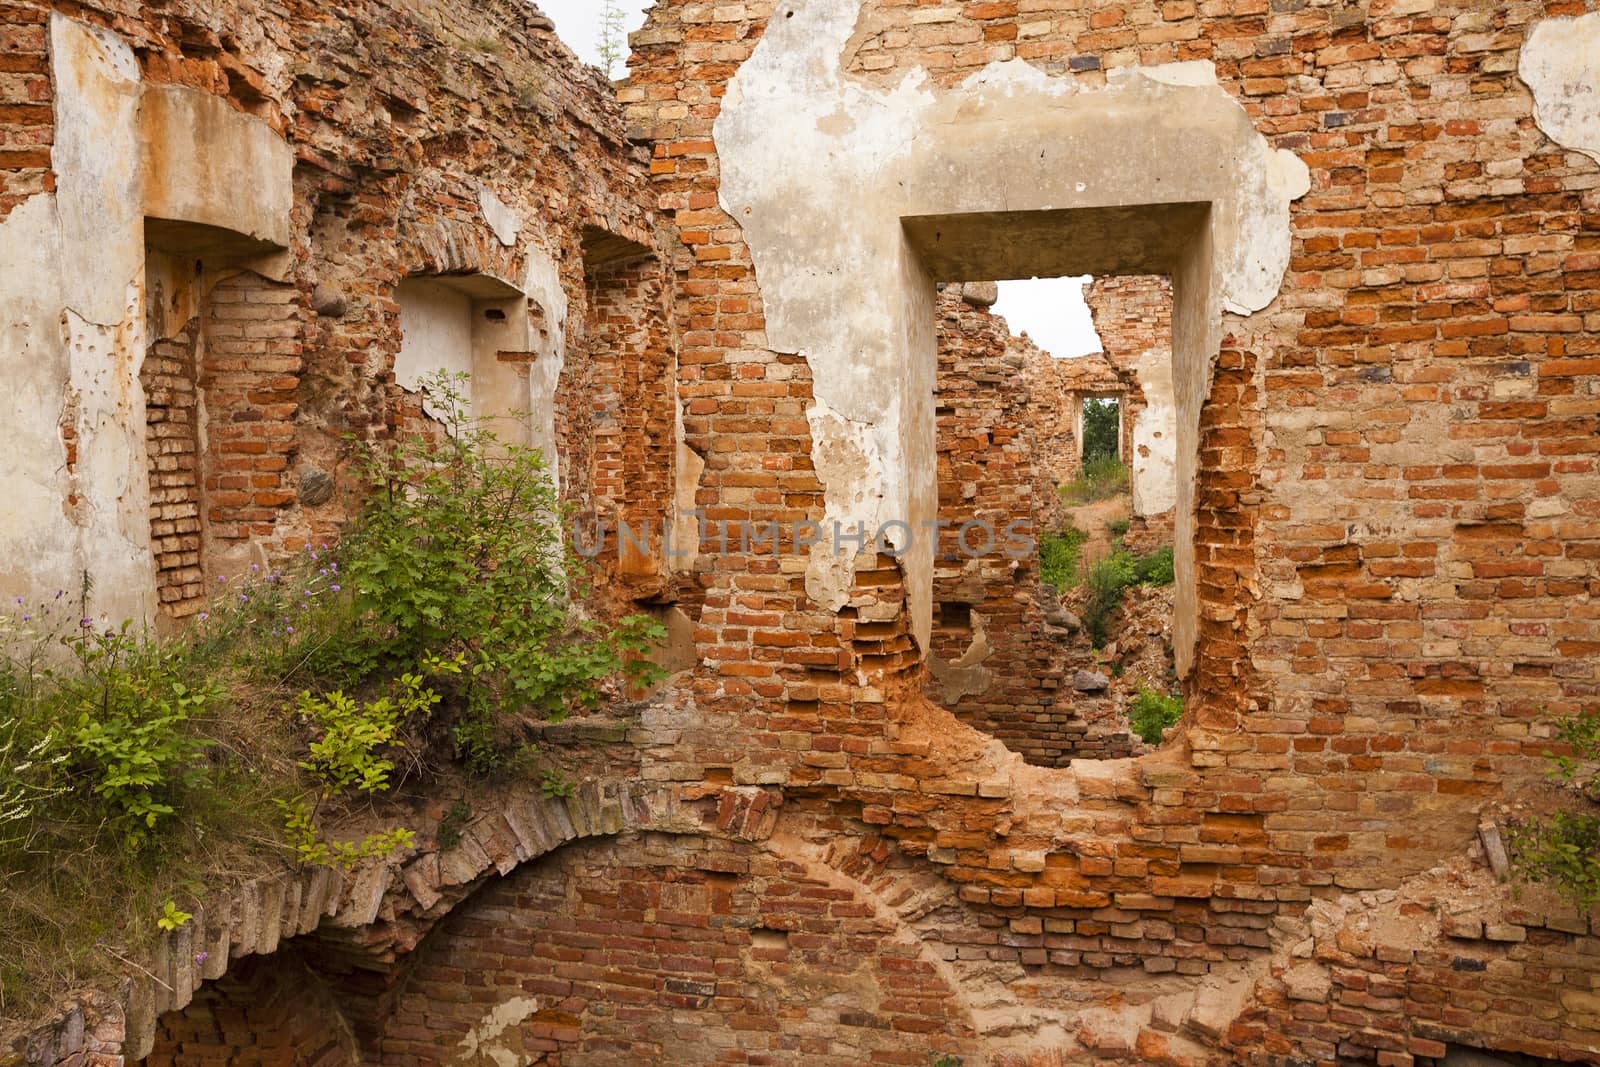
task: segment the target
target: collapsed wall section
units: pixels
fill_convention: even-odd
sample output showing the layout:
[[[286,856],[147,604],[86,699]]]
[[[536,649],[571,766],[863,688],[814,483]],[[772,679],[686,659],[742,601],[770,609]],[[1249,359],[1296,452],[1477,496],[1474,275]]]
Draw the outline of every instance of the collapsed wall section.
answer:
[[[1079,621],[1064,608],[1055,588],[1041,580],[1039,542],[1062,521],[1058,486],[1076,473],[1074,409],[1082,388],[1120,386],[1110,367],[1099,359],[1055,360],[1025,338],[1012,338],[1007,323],[970,295],[972,285],[943,288],[938,305],[938,371],[934,396],[940,533],[934,568],[935,617],[930,643],[928,696],[974,728],[996,738],[1037,766],[1063,766],[1076,758],[1112,758],[1130,755],[1135,749],[1120,710],[1099,696],[1076,691],[1073,678],[1093,664]]]

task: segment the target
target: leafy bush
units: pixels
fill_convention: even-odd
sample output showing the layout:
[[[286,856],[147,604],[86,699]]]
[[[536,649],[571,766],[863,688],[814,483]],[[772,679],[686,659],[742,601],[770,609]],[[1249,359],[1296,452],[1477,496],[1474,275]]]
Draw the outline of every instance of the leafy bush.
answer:
[[[1184,708],[1183,698],[1178,695],[1168,696],[1141,685],[1129,706],[1130,724],[1134,733],[1148,744],[1160,744],[1164,730],[1176,724],[1181,718]]]
[[[1509,826],[1507,836],[1513,871],[1521,881],[1550,884],[1585,911],[1600,903],[1600,815],[1594,806],[1600,803],[1600,711],[1588,710],[1557,723],[1557,738],[1571,751],[1551,757],[1554,778],[1567,784],[1581,799],[1581,811],[1557,811],[1524,819]]]
[[[1129,519],[1122,518],[1111,521],[1107,523],[1107,528],[1112,537],[1119,540],[1125,536],[1129,529],[1131,524]]]
[[[1129,553],[1120,550],[1090,567],[1087,574],[1088,597],[1084,606],[1084,625],[1095,648],[1105,645],[1109,639],[1111,619],[1120,608],[1124,591],[1137,582],[1136,560]]]
[[[1162,548],[1151,554],[1139,557],[1136,562],[1137,578],[1139,584],[1159,587],[1171,585],[1175,582],[1174,561],[1174,550],[1170,546]]]
[[[155,936],[163,902],[197,897],[208,873],[269,871],[275,842],[302,863],[350,865],[412,845],[412,831],[394,827],[348,842],[324,840],[317,823],[323,805],[386,791],[404,775],[462,757],[470,773],[525,772],[547,792],[571,791],[564,777],[524,763],[532,749],[516,735],[524,716],[552,719],[599,702],[614,677],[646,683],[659,672],[642,657],[663,630],[643,617],[611,624],[589,619],[575,606],[585,591],[583,564],[563,544],[561,507],[538,452],[504,446],[463,416],[464,402],[453,380],[428,383],[451,433],[416,436],[390,448],[362,450],[358,467],[369,501],[335,548],[312,547],[280,563],[217,579],[213,600],[175,640],[88,619],[90,592],[0,614],[0,1006],[26,1012],[66,988],[121,967],[111,951]]]
[[[120,629],[98,633],[86,625],[66,642],[76,656],[79,673],[63,676],[57,706],[69,729],[69,760],[86,774],[94,793],[108,802],[113,819],[122,825],[131,845],[137,846],[160,821],[175,814],[179,791],[194,780],[197,760],[205,744],[190,733],[190,720],[221,698],[215,685],[185,683],[182,656],[160,645],[140,641],[125,623]]]
[[[438,376],[423,383],[446,433],[414,435],[390,451],[369,453],[362,467],[369,502],[340,547],[357,617],[369,623],[370,651],[356,659],[366,664],[381,657],[410,664],[425,656],[460,657],[464,665],[455,737],[465,757],[480,773],[502,765],[511,744],[499,729],[504,714],[526,711],[553,720],[599,701],[599,683],[620,673],[637,685],[659,675],[642,656],[665,632],[648,617],[636,616],[610,627],[574,618],[571,599],[582,592],[583,565],[561,536],[564,510],[538,451],[504,444],[468,417],[458,378]]]
[[[1058,593],[1078,584],[1080,577],[1080,558],[1082,545],[1088,536],[1082,531],[1070,526],[1058,533],[1044,535],[1039,541],[1040,571],[1041,580],[1055,587]]]
[[[1077,504],[1094,502],[1129,493],[1129,469],[1113,455],[1085,461],[1080,475],[1076,480],[1060,487],[1065,502]]]
[[[1122,548],[1090,567],[1086,578],[1089,594],[1084,609],[1084,624],[1093,644],[1098,647],[1109,641],[1111,620],[1122,605],[1123,595],[1128,588],[1138,585],[1167,585],[1173,582],[1173,554],[1171,548],[1164,548],[1150,555],[1136,556]]]

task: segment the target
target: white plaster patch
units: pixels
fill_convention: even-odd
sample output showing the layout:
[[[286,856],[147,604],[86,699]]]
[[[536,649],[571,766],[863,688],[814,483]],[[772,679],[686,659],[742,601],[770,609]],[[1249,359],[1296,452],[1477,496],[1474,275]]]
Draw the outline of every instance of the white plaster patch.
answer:
[[[514,997],[492,1008],[473,1029],[469,1030],[459,1045],[462,1051],[454,1059],[457,1064],[468,1065],[487,1060],[499,1067],[523,1067],[532,1062],[532,1057],[504,1046],[498,1041],[506,1031],[519,1025],[538,1010],[537,998]]]
[[[515,247],[522,223],[518,215],[486,185],[479,185],[478,198],[481,213],[501,244],[507,247]]]
[[[522,287],[529,299],[543,311],[542,333],[530,338],[530,348],[539,354],[529,369],[530,446],[541,450],[557,487],[562,484],[554,422],[555,396],[565,357],[565,330],[568,311],[567,297],[561,282],[559,263],[541,245],[533,244],[528,249],[527,273]]]
[[[1541,21],[1529,31],[1520,53],[1518,74],[1534,95],[1536,124],[1552,141],[1600,161],[1600,12],[1572,18],[1554,18]]]

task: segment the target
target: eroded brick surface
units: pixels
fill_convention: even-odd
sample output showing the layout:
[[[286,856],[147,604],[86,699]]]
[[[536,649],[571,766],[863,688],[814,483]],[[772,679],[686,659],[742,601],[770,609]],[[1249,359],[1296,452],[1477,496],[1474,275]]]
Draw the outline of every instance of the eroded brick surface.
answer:
[[[546,983],[535,1012],[504,1032],[533,1055],[606,1063],[610,1042],[708,1060],[743,1022],[772,1060],[923,1063],[936,1038],[995,1065],[1080,1062],[1413,1063],[1461,1045],[1585,1062],[1600,1054],[1591,918],[1518,903],[1466,859],[1482,806],[1541,776],[1549,735],[1539,716],[1596,708],[1600,582],[1593,161],[1544,137],[1514,66],[1530,23],[1587,9],[1578,3],[1372,5],[899,3],[867,2],[843,62],[870,83],[921,71],[943,86],[1011,57],[1091,87],[1115,67],[1204,58],[1262,134],[1310,167],[1310,192],[1291,206],[1292,259],[1278,299],[1253,317],[1227,316],[1198,426],[1195,544],[1199,638],[1182,736],[1154,756],[1033,768],[929,699],[896,560],[867,552],[838,611],[809,595],[804,557],[704,542],[692,573],[698,666],[638,722],[639,775],[687,805],[650,829],[675,837],[553,854],[470,899],[420,951],[438,1026],[407,1014],[404,1057],[478,1024],[527,966]],[[627,136],[651,149],[636,169],[602,85],[573,70],[529,9],[440,10],[363,3],[300,19],[248,4],[115,19],[138,48],[145,76],[217,92],[288,133],[297,151],[294,271],[302,350],[290,461],[338,470],[340,433],[384,434],[399,422],[394,285],[403,274],[473,271],[518,277],[528,248],[505,249],[479,220],[474,182],[492,178],[557,261],[574,320],[630,356],[591,351],[585,380],[640,409],[596,410],[587,386],[563,393],[564,453],[584,475],[570,492],[612,507],[660,508],[665,410],[649,394],[669,363],[656,325],[624,320],[657,299],[644,279],[614,279],[615,301],[585,283],[581,227],[588,222],[656,249],[671,272],[669,300],[684,444],[706,464],[691,494],[712,523],[824,519],[806,354],[771,350],[750,249],[720,204],[714,121],[728,84],[778,6],[668,2],[655,7],[622,90]],[[218,506],[273,509],[277,544],[333,534],[340,506],[250,501]],[[750,931],[819,919],[799,974],[777,975]],[[940,959],[953,995],[894,999],[896,961]],[[1002,399],[985,415],[984,492],[1019,491],[1033,475],[987,480],[1007,462]],[[842,974],[867,975],[834,1018],[787,992],[813,981],[833,995]],[[10,7],[19,65],[39,64],[36,8]],[[42,156],[4,171],[8,200],[43,188]],[[332,280],[347,302],[342,314],[308,315],[314,283]],[[1453,879],[1474,898],[1471,913],[1427,893],[1429,878]],[[498,55],[469,47],[492,30],[515,39]],[[682,244],[657,243],[655,211],[682,232]],[[878,996],[880,1027],[846,1012]],[[3,124],[8,147],[42,125]]]

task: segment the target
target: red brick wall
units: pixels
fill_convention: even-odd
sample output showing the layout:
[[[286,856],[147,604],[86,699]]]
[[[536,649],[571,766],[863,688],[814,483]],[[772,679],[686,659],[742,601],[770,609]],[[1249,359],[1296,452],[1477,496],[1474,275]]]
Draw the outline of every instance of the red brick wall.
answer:
[[[927,1064],[935,1052],[964,1053],[971,1048],[940,970],[854,892],[754,846],[715,840],[649,835],[567,846],[491,884],[462,906],[419,948],[408,982],[371,1062],[400,1067],[440,1063],[442,1051],[459,1049],[470,1030],[483,1032],[492,1008],[522,998],[516,1021],[496,1035],[481,1037],[479,1049],[504,1048],[524,1063],[548,1065],[606,1062],[668,1064],[804,1062],[851,1067],[866,1063]]]
[[[900,760],[870,711],[804,723],[781,767],[824,762],[845,803],[863,796],[896,840],[949,842],[947,871],[980,922],[996,909],[1018,920],[1112,892],[1150,890],[1197,939],[1190,951],[1146,943],[1104,956],[1149,963],[1242,960],[1259,953],[1274,913],[1298,911],[1311,896],[1390,885],[1465,848],[1481,801],[1541,773],[1535,715],[1595,706],[1597,618],[1587,603],[1600,581],[1600,514],[1594,507],[1597,354],[1582,328],[1598,280],[1589,270],[1591,160],[1549,144],[1531,125],[1531,99],[1513,74],[1522,28],[1533,18],[1585,10],[1586,4],[1453,5],[1412,16],[1356,18],[1339,8],[1136,3],[1085,7],[1047,1],[1034,4],[868,4],[845,60],[858,77],[896,79],[916,69],[947,86],[1013,56],[1094,87],[1107,67],[1207,58],[1265,136],[1309,164],[1312,192],[1292,207],[1293,257],[1281,298],[1249,321],[1230,317],[1201,421],[1197,553],[1201,634],[1181,766],[1146,766],[1091,850],[1056,850],[1034,875],[1008,861],[1021,825],[1048,839],[1049,818],[1007,814],[1003,839],[980,801],[947,794],[930,806],[893,776],[962,788],[963,743],[906,704],[885,715],[926,726],[931,748]],[[691,3],[658,4],[634,66],[630,121],[655,135],[657,191],[686,227],[706,234],[679,283],[750,293],[749,252],[714,203],[717,167],[710,131],[724,83],[758,41],[770,4],[745,5],[745,18]],[[708,610],[714,696],[782,695],[785,681],[741,657]],[[780,364],[746,365],[760,334],[715,326],[685,340],[684,364],[728,370],[730,350],[757,376]],[[730,566],[707,603],[768,576]],[[787,626],[810,635],[836,628],[796,603]],[[697,447],[718,447],[714,413],[692,429]],[[755,730],[741,735],[756,750],[772,740]],[[751,598],[780,611],[769,585]]]
[[[235,965],[227,976],[206,985],[184,1011],[162,1016],[152,1054],[143,1062],[149,1067],[212,1067],[219,1064],[256,1067],[352,1067],[359,1063],[336,1005],[339,999],[306,968],[292,948],[285,948],[274,956],[248,958]]]
[[[157,589],[163,613],[176,618],[195,613],[207,596],[202,560],[202,525],[199,381],[196,350],[199,343],[200,321],[196,318],[175,335],[149,344],[139,375],[146,406],[152,548],[155,555]]]
[[[608,530],[603,562],[616,579],[623,597],[642,598],[662,595],[668,587],[663,529],[673,503],[677,413],[676,374],[668,306],[668,278],[659,258],[644,254],[587,271],[585,281],[587,313],[582,332],[573,338],[563,376],[563,409],[577,400],[588,410],[566,414],[568,429],[563,435],[573,469],[573,489],[591,494],[584,502]],[[639,539],[623,541],[618,528],[624,520]]]
[[[48,35],[49,7],[24,0],[10,0],[0,5],[0,222],[20,203],[34,194],[54,190],[54,178],[50,168],[54,121]]]

